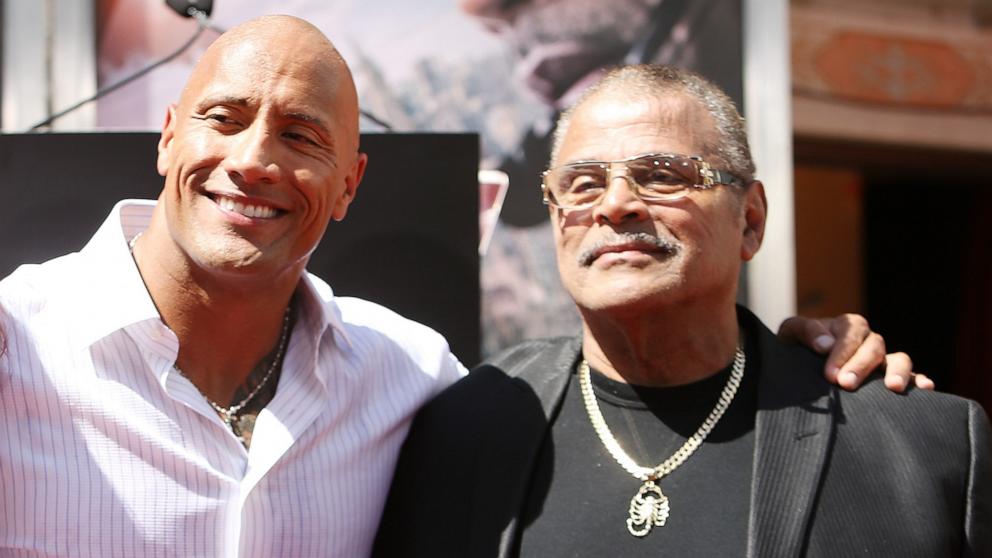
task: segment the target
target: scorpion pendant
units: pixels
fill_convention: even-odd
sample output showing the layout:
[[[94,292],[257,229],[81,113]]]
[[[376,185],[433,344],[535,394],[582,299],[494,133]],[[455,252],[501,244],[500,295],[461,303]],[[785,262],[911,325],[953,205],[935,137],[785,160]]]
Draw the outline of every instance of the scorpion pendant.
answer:
[[[669,516],[670,508],[668,499],[653,479],[648,479],[641,487],[631,501],[629,509],[629,517],[626,522],[629,531],[633,536],[642,537],[648,534],[654,526],[664,526]]]

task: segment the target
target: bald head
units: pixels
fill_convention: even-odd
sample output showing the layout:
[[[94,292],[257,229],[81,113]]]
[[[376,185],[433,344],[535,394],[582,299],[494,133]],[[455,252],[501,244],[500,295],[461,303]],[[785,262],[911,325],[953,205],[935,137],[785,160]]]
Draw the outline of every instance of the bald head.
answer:
[[[208,51],[217,47],[221,47],[232,42],[236,43],[245,40],[267,37],[283,40],[289,37],[297,37],[303,42],[324,48],[331,52],[333,57],[343,65],[344,62],[329,39],[316,27],[303,19],[287,15],[266,15],[242,23],[230,29],[215,41]]]
[[[204,54],[188,80],[177,105],[168,109],[159,145],[158,169],[166,181],[147,241],[177,255],[177,269],[192,261],[198,269],[225,276],[232,273],[262,283],[277,275],[296,281],[330,221],[343,219],[361,181],[367,157],[359,152],[358,99],[349,69],[329,40],[312,25],[295,17],[269,16],[247,22],[222,35]]]
[[[304,76],[313,89],[327,91],[327,102],[340,118],[332,125],[342,127],[354,141],[357,150],[358,134],[358,99],[351,73],[346,63],[329,39],[317,28],[305,20],[287,15],[270,15],[247,21],[227,31],[211,44],[194,68],[182,92],[177,108],[181,112],[210,85],[221,72],[252,73],[265,78],[257,83],[257,91],[246,91],[247,95],[260,95],[262,90],[273,87],[275,77],[284,76]]]

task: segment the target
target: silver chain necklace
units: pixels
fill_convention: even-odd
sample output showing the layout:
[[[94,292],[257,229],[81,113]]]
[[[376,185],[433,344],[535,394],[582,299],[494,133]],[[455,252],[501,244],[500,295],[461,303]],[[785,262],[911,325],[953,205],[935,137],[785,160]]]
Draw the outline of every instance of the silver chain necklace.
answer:
[[[280,367],[288,339],[290,320],[290,306],[286,307],[283,318],[282,328],[275,356],[269,366],[263,378],[250,393],[239,402],[234,405],[225,408],[204,395],[205,399],[218,414],[228,428],[234,430],[234,422],[241,410],[252,401],[262,388],[266,386],[276,370]],[[137,240],[142,236],[143,230],[128,241],[129,250],[133,253]],[[175,362],[172,366],[176,372],[185,377],[183,372]],[[243,438],[243,434],[238,436]]]
[[[591,385],[589,365],[584,358],[579,365],[578,374],[581,393],[591,423],[600,440],[617,463],[625,470],[643,483],[631,501],[626,526],[632,535],[642,537],[648,534],[654,526],[664,526],[670,514],[670,503],[657,483],[685,462],[699,447],[723,415],[734,398],[743,376],[745,365],[745,353],[739,344],[736,349],[732,371],[715,407],[696,431],[675,453],[654,468],[640,466],[624,452],[606,424]]]
[[[227,427],[233,429],[233,423],[242,409],[244,409],[267,384],[281,363],[287,343],[290,321],[290,307],[287,307],[284,313],[282,328],[275,355],[264,376],[252,391],[236,404],[226,407],[220,405],[204,395],[205,399],[218,414]],[[180,374],[184,375],[178,364],[174,363],[173,368]]]

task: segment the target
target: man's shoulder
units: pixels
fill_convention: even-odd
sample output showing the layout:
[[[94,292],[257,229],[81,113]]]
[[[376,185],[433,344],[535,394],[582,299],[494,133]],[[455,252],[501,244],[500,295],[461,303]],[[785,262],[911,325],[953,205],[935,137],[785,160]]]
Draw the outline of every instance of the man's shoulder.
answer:
[[[581,348],[581,340],[573,335],[566,337],[557,337],[528,340],[507,348],[484,360],[475,370],[498,368],[508,376],[515,377],[537,366],[554,366],[558,364],[567,364],[561,361],[574,361]]]
[[[549,410],[554,408],[564,391],[571,368],[580,346],[578,339],[562,337],[527,341],[500,352],[471,370],[468,375],[447,388],[418,412],[410,431],[410,445],[420,448],[413,453],[435,454],[442,448],[471,452],[481,443],[513,445],[519,436],[527,432],[539,432],[548,425]]]
[[[904,393],[895,393],[885,387],[882,372],[873,373],[856,391],[846,391],[828,382],[823,375],[824,356],[800,345],[782,341],[769,330],[752,314],[743,309],[743,322],[748,332],[755,337],[762,360],[762,381],[769,406],[775,407],[782,403],[799,405],[815,396],[832,394],[843,417],[854,419],[846,423],[850,427],[858,427],[863,414],[865,426],[876,425],[881,421],[895,424],[932,426],[950,422],[966,421],[969,414],[982,409],[973,401],[947,393],[910,388]]]
[[[956,532],[964,526],[973,542],[984,537],[978,525],[987,525],[992,516],[989,482],[992,477],[992,426],[986,413],[977,402],[946,393],[912,389],[903,394],[893,393],[885,387],[881,378],[875,378],[853,393],[839,390],[835,404],[831,454],[820,498],[824,511],[824,521],[839,524],[851,520],[848,503],[859,498],[867,502],[878,499],[870,508],[881,513],[896,494],[906,509],[940,509],[940,517],[932,523],[911,521],[908,525],[924,538]],[[880,533],[893,533],[907,526],[904,515],[894,526],[889,518],[880,520],[876,526]],[[873,514],[858,512],[860,525]],[[928,550],[927,555],[945,554]],[[936,538],[928,541],[939,546]],[[833,540],[826,534],[824,541]]]
[[[22,297],[30,296],[49,297],[68,291],[84,291],[96,283],[106,281],[109,274],[119,270],[119,264],[126,259],[126,265],[133,265],[129,257],[113,252],[117,248],[114,243],[118,242],[123,255],[126,230],[133,236],[147,224],[154,202],[147,200],[135,200],[127,199],[117,203],[91,238],[87,239],[86,245],[78,250],[58,256],[41,263],[29,263],[21,265],[0,282],[0,293]]]
[[[513,403],[522,403],[540,408],[547,406],[547,398],[556,398],[564,377],[570,373],[581,348],[581,340],[576,337],[558,337],[529,340],[499,352],[472,369],[469,374],[448,388],[424,408],[423,415],[438,418],[444,423],[449,416],[462,416],[466,407],[478,410],[485,408],[488,412],[472,413],[485,422],[506,412],[513,412]]]
[[[376,302],[354,297],[336,295],[328,284],[313,274],[308,274],[308,279],[316,300],[332,320],[336,318],[345,329],[368,334],[381,334],[392,337],[404,333],[433,337],[441,335],[426,325],[408,318]]]
[[[768,349],[768,342],[776,345],[772,362],[763,370],[763,374],[771,374],[776,378],[771,386],[777,390],[789,390],[783,398],[801,401],[815,394],[832,394],[842,419],[850,427],[858,427],[862,421],[865,427],[874,428],[881,422],[906,426],[919,425],[926,429],[948,423],[964,424],[975,410],[981,412],[981,407],[974,401],[948,393],[917,389],[911,386],[904,393],[895,393],[884,385],[884,373],[880,371],[872,373],[861,386],[853,391],[847,391],[829,382],[823,375],[825,356],[816,353],[805,347],[784,342],[769,333],[764,349]]]
[[[892,392],[884,384],[881,373],[875,373],[858,389],[852,392],[837,389],[839,410],[843,417],[854,418],[863,417],[865,422],[873,422],[883,417],[888,417],[893,424],[901,424],[911,429],[936,430],[943,431],[949,426],[954,427],[963,426],[982,417],[988,423],[986,413],[977,402],[954,394],[917,389],[911,386],[903,393]]]
[[[533,391],[543,384],[555,380],[571,371],[581,350],[581,340],[577,337],[556,337],[528,340],[505,349],[487,358],[483,362],[471,369],[468,375],[447,390],[453,393],[443,394],[446,399],[456,400],[476,392],[491,393],[498,386],[511,387],[511,394],[515,390]]]
[[[33,314],[41,311],[53,301],[66,296],[72,296],[69,292],[77,285],[81,270],[79,253],[70,253],[39,264],[23,264],[0,282],[0,302],[9,314]],[[76,281],[69,279],[74,277]]]
[[[408,318],[380,304],[359,298],[336,296],[327,284],[312,274],[308,274],[307,278],[317,304],[321,305],[324,315],[334,328],[340,328],[344,338],[343,342],[364,359],[390,359],[398,355],[405,355],[417,363],[417,367],[426,369],[447,368],[454,370],[449,382],[465,374],[465,369],[451,352],[446,339],[431,327]]]

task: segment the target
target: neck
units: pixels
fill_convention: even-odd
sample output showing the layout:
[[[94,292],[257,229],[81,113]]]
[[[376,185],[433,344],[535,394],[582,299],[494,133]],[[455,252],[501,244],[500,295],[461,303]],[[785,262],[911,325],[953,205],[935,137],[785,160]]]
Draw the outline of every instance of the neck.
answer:
[[[733,360],[739,337],[739,330],[733,301],[716,304],[700,303],[681,304],[676,308],[653,309],[649,312],[639,311],[636,316],[612,316],[583,310],[583,355],[591,366],[616,381],[652,387],[676,386],[701,380],[716,373]]]
[[[259,362],[275,348],[282,333],[284,314],[300,279],[300,274],[278,280],[226,282],[196,268],[186,258],[168,257],[169,248],[162,249],[162,239],[149,232],[141,236],[135,244],[133,254],[143,280],[164,322],[178,336],[179,348],[176,365],[191,382],[210,400],[223,404],[229,401]]]

